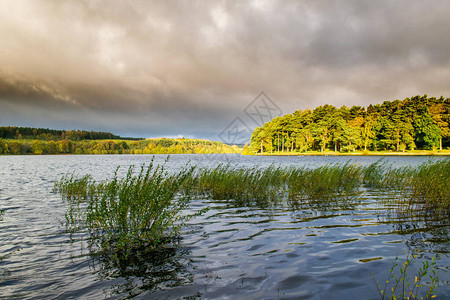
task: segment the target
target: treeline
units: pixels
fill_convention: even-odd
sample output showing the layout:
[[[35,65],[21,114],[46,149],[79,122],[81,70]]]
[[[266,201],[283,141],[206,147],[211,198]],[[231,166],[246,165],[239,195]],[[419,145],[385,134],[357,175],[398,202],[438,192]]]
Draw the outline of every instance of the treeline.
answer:
[[[136,141],[124,140],[89,140],[75,141],[66,139],[57,141],[51,140],[47,141],[34,139],[0,139],[0,154],[24,155],[29,154],[35,154],[39,155],[44,154],[178,154],[211,153],[239,153],[240,149],[236,146],[231,146],[218,142],[206,140],[194,139],[171,139],[162,138],[158,139],[148,139]]]
[[[121,137],[108,132],[87,131],[77,130],[57,130],[40,128],[22,127],[0,127],[0,139],[34,139],[44,141],[51,141],[68,140],[72,141],[91,140],[119,139],[126,140],[142,140],[142,138],[135,138]]]
[[[275,118],[261,127],[256,128],[252,134],[249,150],[255,153],[325,151],[348,152],[357,150],[368,151],[402,151],[420,149],[441,149],[450,147],[450,98],[430,98],[425,95],[408,98],[404,100],[386,101],[382,104],[370,105],[366,108],[359,106],[337,108],[331,105],[320,106],[312,110],[300,110],[284,116]]]

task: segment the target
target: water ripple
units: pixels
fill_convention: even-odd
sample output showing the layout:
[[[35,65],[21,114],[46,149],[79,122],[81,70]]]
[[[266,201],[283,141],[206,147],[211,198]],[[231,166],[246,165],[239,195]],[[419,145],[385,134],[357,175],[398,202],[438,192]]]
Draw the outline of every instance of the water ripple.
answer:
[[[333,299],[374,298],[378,295],[370,274],[381,279],[385,278],[395,256],[404,257],[404,251],[421,251],[420,262],[437,253],[442,253],[437,262],[440,273],[439,299],[450,297],[450,241],[448,237],[449,223],[437,218],[424,222],[393,213],[394,207],[383,201],[396,195],[392,192],[366,188],[347,208],[302,203],[294,207],[285,202],[266,209],[251,207],[234,207],[230,202],[205,199],[194,200],[192,209],[211,208],[207,213],[189,222],[178,247],[167,250],[163,259],[157,263],[151,256],[141,261],[138,257],[134,263],[124,270],[111,259],[89,251],[87,234],[82,232],[72,234],[65,231],[64,218],[67,205],[53,190],[53,183],[67,172],[90,173],[99,180],[112,176],[117,165],[121,165],[120,174],[124,174],[129,165],[139,165],[150,160],[151,156],[54,156],[0,157],[0,208],[5,210],[0,223],[0,256],[7,256],[0,264],[0,278],[1,298],[40,299],[44,298],[53,299],[79,298],[86,299],[135,297],[145,299],[152,298],[253,299],[293,298],[298,299]],[[324,165],[327,158],[260,158],[233,156],[240,164],[245,166],[282,161],[284,165]],[[175,171],[193,156],[175,156],[167,169]],[[359,157],[361,163],[370,163],[377,158]],[[166,156],[157,156],[157,162],[162,162]],[[419,264],[412,266],[412,271],[416,271]]]

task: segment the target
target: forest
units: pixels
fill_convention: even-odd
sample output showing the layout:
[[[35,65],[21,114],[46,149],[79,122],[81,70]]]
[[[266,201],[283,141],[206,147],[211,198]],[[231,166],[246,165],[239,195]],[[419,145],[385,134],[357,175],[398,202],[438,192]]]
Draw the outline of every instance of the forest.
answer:
[[[21,155],[34,154],[38,155],[45,154],[182,154],[205,153],[239,153],[241,149],[236,146],[230,146],[219,142],[200,139],[188,139],[184,138],[170,139],[166,138],[148,139],[125,138],[106,132],[83,131],[77,130],[72,131],[19,127],[0,127],[0,154]]]
[[[87,131],[77,130],[59,130],[39,128],[7,126],[8,127],[0,127],[0,139],[32,139],[48,141],[69,140],[73,141],[88,140],[116,139],[127,140],[142,140],[142,138],[137,138],[121,137],[108,132]]]
[[[450,148],[450,99],[442,97],[438,98],[425,96],[416,96],[402,100],[386,101],[381,104],[370,105],[366,108],[359,106],[337,108],[331,105],[324,105],[313,109],[299,110],[294,113],[275,118],[261,127],[256,128],[252,133],[250,147],[243,150],[252,153],[298,153],[315,151],[319,152],[332,151],[336,152],[373,151],[382,151],[403,152],[413,150],[441,150]]]

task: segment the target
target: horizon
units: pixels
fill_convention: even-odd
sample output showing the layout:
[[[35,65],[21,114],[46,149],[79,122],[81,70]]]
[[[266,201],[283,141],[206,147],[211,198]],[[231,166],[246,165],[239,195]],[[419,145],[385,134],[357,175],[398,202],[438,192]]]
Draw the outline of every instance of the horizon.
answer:
[[[9,1],[0,1],[0,33],[3,38],[0,53],[0,126],[34,127],[73,130],[103,131],[126,137],[159,138],[185,137],[226,142],[237,141],[233,133],[247,137],[254,128],[276,116],[328,104],[338,107],[366,106],[425,94],[437,98],[450,95],[450,36],[449,3],[445,1],[348,1],[340,4],[330,1],[301,1],[289,3],[278,1],[221,2],[153,2]]]
[[[147,137],[137,136],[126,136],[118,134],[114,132],[107,132],[116,135],[117,135],[124,139],[129,138],[138,138],[143,140],[150,139],[193,139],[213,141],[223,142],[223,143],[231,146],[233,145],[242,146],[248,143],[247,140],[242,141],[242,140],[237,141],[237,143],[230,143],[225,140],[221,140],[219,134],[219,138],[213,139],[190,136],[178,135],[154,136]],[[40,129],[56,130],[67,131],[84,131],[101,132],[101,130],[90,129],[68,128],[50,128],[22,126],[10,125],[0,125],[0,127],[26,127]],[[304,109],[298,109],[294,111],[281,114],[278,116],[283,116],[293,114],[298,111],[303,110],[303,111],[308,110],[315,111],[313,110],[319,107],[324,105],[320,105],[313,107],[308,107]],[[387,100],[377,103],[371,103],[366,106],[362,106],[366,111],[368,107],[370,105],[376,106],[377,105],[382,105],[384,101],[403,101],[413,97],[407,97],[403,99]],[[448,99],[448,97],[440,96],[438,97],[434,96],[430,96],[437,99],[441,98]],[[264,120],[266,123],[271,121],[275,118]],[[425,96],[431,97],[428,95],[415,95],[420,97]],[[340,106],[334,106],[338,109],[347,105]],[[351,105],[346,107],[351,108]],[[249,136],[245,136],[246,139]]]

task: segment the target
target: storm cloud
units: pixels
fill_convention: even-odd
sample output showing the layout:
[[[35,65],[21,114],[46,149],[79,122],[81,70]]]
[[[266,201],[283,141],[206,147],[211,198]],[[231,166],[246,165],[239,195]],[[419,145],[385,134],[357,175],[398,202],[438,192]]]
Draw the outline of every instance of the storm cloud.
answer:
[[[217,139],[220,132],[236,117],[242,117],[249,127],[255,127],[242,111],[263,90],[285,113],[329,103],[338,106],[365,105],[422,94],[433,96],[450,96],[450,1],[326,1],[322,0],[284,1],[41,1],[1,0],[0,5],[0,126],[10,125],[72,129],[104,130],[123,135],[149,137],[182,135],[192,137]]]

